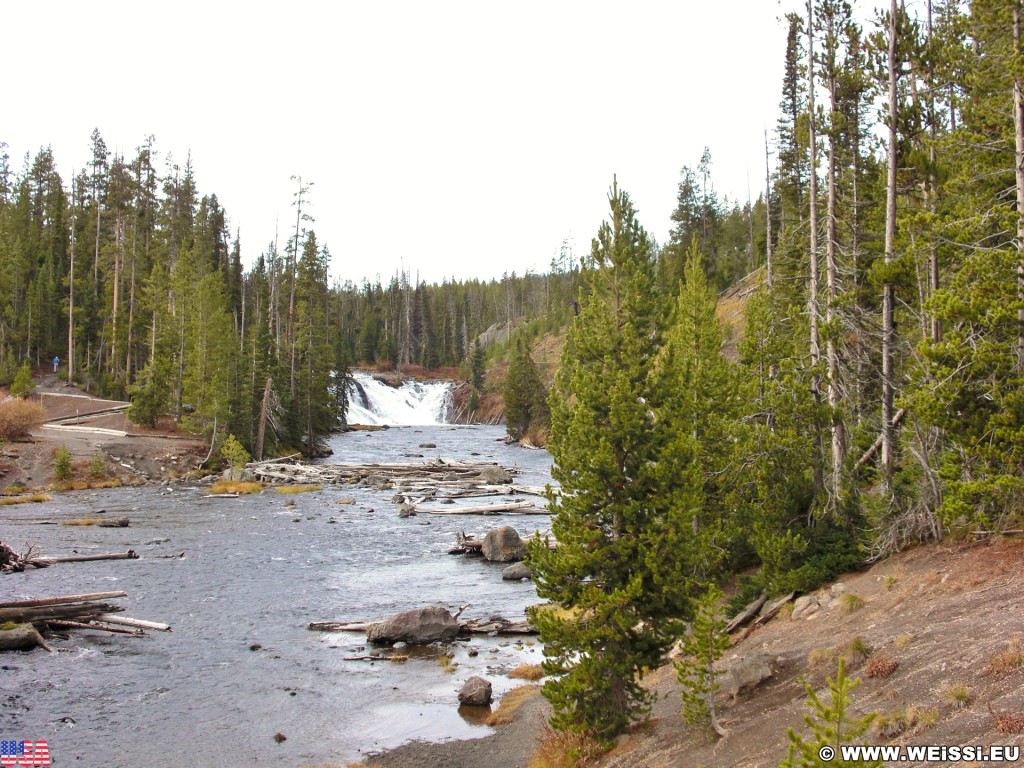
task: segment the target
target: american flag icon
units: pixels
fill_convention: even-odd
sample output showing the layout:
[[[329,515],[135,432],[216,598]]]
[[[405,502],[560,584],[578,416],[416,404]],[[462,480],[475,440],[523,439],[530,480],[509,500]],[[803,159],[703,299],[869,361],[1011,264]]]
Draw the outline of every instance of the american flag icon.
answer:
[[[0,744],[0,766],[7,768],[15,767],[22,768],[40,768],[51,765],[47,740],[2,740]]]

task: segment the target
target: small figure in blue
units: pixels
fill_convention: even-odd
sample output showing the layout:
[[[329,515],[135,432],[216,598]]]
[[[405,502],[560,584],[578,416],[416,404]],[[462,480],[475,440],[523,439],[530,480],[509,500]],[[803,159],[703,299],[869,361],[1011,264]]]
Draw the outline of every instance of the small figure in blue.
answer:
[[[59,356],[54,356],[53,361],[52,359],[53,365],[53,370],[55,374],[58,370],[59,365],[61,361],[60,360]]]

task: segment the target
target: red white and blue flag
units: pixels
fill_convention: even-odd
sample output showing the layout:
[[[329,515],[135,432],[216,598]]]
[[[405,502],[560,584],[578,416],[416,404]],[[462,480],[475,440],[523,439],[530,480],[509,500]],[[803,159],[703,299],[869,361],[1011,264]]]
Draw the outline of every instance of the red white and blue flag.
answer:
[[[42,768],[51,765],[47,740],[2,740],[0,744],[0,766],[7,768]]]

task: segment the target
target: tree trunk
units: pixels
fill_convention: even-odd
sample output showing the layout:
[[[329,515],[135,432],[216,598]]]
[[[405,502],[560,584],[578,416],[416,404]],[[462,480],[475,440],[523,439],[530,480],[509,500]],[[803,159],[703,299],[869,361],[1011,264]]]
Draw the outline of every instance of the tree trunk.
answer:
[[[814,54],[813,0],[808,0],[808,63],[809,163],[809,254],[808,309],[810,329],[810,363],[812,370],[811,386],[812,396],[816,409],[821,400],[819,367],[821,356],[819,325],[820,311],[818,292],[819,269],[818,248],[816,145],[814,89]],[[816,426],[813,431],[813,440],[815,448],[814,471],[815,492],[823,489],[824,481],[821,463],[823,450],[820,430]]]
[[[1012,10],[1013,18],[1013,53],[1014,71],[1013,94],[1015,141],[1015,171],[1017,206],[1017,229],[1016,246],[1018,254],[1018,299],[1024,298],[1024,84],[1021,79],[1019,62],[1021,54],[1021,8],[1019,0],[1015,0]],[[1018,340],[1018,368],[1024,368],[1024,307],[1017,311],[1020,328]]]
[[[882,376],[881,431],[881,467],[887,492],[892,493],[893,487],[894,453],[894,430],[893,426],[894,386],[893,350],[895,338],[894,315],[894,288],[888,276],[883,285],[882,306],[882,349],[881,372]],[[885,265],[890,265],[894,259],[896,220],[896,199],[897,165],[896,132],[897,102],[896,21],[898,9],[896,0],[891,0],[888,49],[888,162],[884,258]]]

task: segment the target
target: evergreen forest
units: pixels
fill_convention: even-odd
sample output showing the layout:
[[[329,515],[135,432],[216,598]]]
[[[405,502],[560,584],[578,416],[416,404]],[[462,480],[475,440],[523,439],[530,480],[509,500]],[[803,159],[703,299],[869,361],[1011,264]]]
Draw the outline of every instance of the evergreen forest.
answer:
[[[132,419],[149,425],[168,418],[197,435],[231,434],[256,457],[299,449],[312,456],[345,415],[345,379],[353,366],[452,368],[480,384],[492,326],[520,327],[509,345],[515,374],[504,389],[516,435],[526,433],[534,416],[550,423],[550,447],[563,493],[550,499],[559,549],[530,548],[539,593],[571,611],[533,614],[545,642],[556,725],[609,741],[642,715],[648,702],[637,678],[660,658],[710,587],[724,575],[758,565],[743,593],[805,591],[840,572],[914,543],[1024,529],[1024,51],[1021,0],[925,0],[909,9],[894,0],[866,16],[847,0],[810,0],[786,19],[786,46],[777,63],[780,102],[774,130],[766,134],[763,189],[746,203],[717,195],[710,148],[681,170],[669,241],[657,244],[638,219],[623,179],[610,180],[609,214],[581,259],[566,247],[547,273],[425,284],[402,272],[385,282],[331,284],[329,244],[319,242],[307,210],[312,186],[295,178],[292,229],[246,257],[217,195],[199,190],[200,170],[159,155],[150,136],[128,157],[109,152],[98,129],[91,135],[92,162],[71,179],[60,178],[51,148],[26,157],[20,170],[0,151],[0,383],[10,384],[24,361],[40,367],[59,354],[62,375],[100,394],[132,398]],[[562,358],[547,403],[529,355],[532,341],[545,332],[565,334]],[[716,314],[719,294],[742,279],[746,287],[742,319],[725,329]]]

